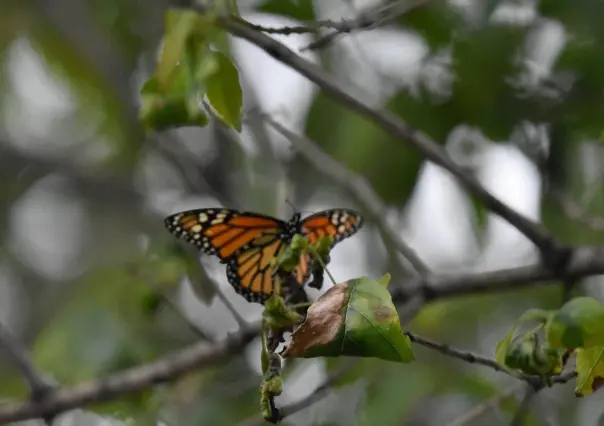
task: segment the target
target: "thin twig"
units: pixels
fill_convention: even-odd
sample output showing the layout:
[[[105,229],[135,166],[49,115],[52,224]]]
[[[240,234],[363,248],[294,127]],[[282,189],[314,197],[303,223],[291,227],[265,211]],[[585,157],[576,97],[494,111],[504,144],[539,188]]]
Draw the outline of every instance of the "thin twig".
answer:
[[[214,288],[217,296],[225,306],[231,314],[238,325],[241,329],[245,329],[249,326],[248,322],[244,319],[224,292],[223,292],[218,283],[211,279],[209,281]]]
[[[262,113],[262,118],[276,130],[289,140],[304,157],[319,170],[344,187],[350,192],[371,216],[382,234],[385,240],[392,244],[408,261],[419,274],[424,275],[428,273],[428,268],[411,247],[406,244],[391,225],[382,218],[385,207],[383,202],[364,178],[356,175],[320,148],[312,141],[289,130],[267,114]]]
[[[446,426],[465,426],[470,424],[491,410],[497,407],[506,399],[512,396],[524,388],[527,385],[523,383],[516,383],[504,392],[494,395],[483,402],[475,406],[461,416],[457,418]]]
[[[163,294],[159,294],[164,304],[170,308],[170,310],[182,320],[193,334],[199,338],[208,341],[208,337],[204,331],[199,328],[196,324],[189,320],[183,312],[177,305],[169,296]]]
[[[310,406],[324,398],[335,384],[359,363],[360,359],[347,359],[338,367],[337,371],[331,374],[311,393],[306,397],[300,400],[285,406],[279,410],[280,412],[280,419],[290,416]],[[238,426],[260,426],[265,424],[264,420],[255,416],[254,416],[238,424]]]
[[[529,414],[531,402],[532,402],[533,398],[540,389],[536,388],[529,384],[527,386],[523,397],[518,408],[515,413],[509,426],[521,426],[523,425],[528,414]]]
[[[371,7],[364,11],[361,11],[355,20],[346,21],[347,25],[332,26],[333,31],[318,39],[307,46],[299,50],[302,52],[308,50],[316,50],[324,48],[333,42],[340,35],[360,30],[368,30],[383,26],[393,21],[398,17],[425,4],[427,0],[399,0],[375,7]]]
[[[313,21],[308,21],[301,25],[292,26],[270,27],[254,24],[232,15],[230,19],[237,21],[247,26],[252,30],[269,34],[279,34],[283,35],[302,34],[315,34],[321,29],[330,29],[337,33],[348,33],[359,30],[365,30],[377,27],[385,24],[397,18],[401,14],[419,5],[418,3],[412,3],[407,0],[400,0],[378,7],[372,7],[358,14],[357,18],[351,19],[344,19],[336,21],[330,19]]]
[[[409,339],[413,342],[437,351],[445,355],[462,360],[466,362],[485,366],[497,371],[502,372],[516,378],[523,378],[521,375],[514,374],[494,360],[468,351],[464,351],[450,347],[449,345],[435,342],[408,331],[404,333],[409,337]]]

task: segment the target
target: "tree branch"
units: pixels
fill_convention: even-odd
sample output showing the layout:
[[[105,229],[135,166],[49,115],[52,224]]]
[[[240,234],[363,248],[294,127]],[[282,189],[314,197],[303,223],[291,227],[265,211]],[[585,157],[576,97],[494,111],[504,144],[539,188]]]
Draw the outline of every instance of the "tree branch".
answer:
[[[334,31],[331,32],[318,39],[300,50],[301,52],[307,50],[318,50],[326,47],[334,41],[338,37],[343,34],[359,30],[368,30],[383,26],[393,21],[398,17],[425,4],[428,0],[398,0],[376,7],[372,7],[360,12],[355,20],[348,21],[343,25],[335,25],[331,27]]]
[[[27,350],[10,332],[4,325],[0,323],[0,347],[4,349],[16,367],[17,367],[28,386],[33,400],[40,400],[54,387],[49,383],[39,374],[31,361]]]
[[[331,36],[361,30],[366,30],[378,27],[392,21],[402,14],[425,3],[425,1],[420,1],[412,2],[408,0],[399,0],[377,7],[371,7],[360,13],[355,19],[344,19],[339,21],[329,20],[320,20],[307,22],[303,25],[294,26],[268,27],[251,23],[232,15],[230,19],[237,21],[255,31],[271,34],[280,34],[284,35],[316,33],[321,29],[330,29],[335,31],[322,38],[324,40]],[[319,46],[313,47],[310,46],[305,49],[321,48],[328,43],[324,41],[320,43],[318,39]]]
[[[428,278],[427,291],[427,299],[438,299],[471,294],[498,292],[515,289],[541,283],[543,284],[556,282],[558,278],[554,272],[539,264],[528,266],[480,273],[463,273],[452,275],[435,275]],[[595,246],[591,247],[579,247],[574,249],[566,266],[562,272],[567,277],[577,279],[582,277],[604,273],[604,246]],[[405,298],[404,289],[395,289],[392,293],[394,298]]]
[[[429,160],[445,169],[458,179],[463,186],[470,191],[490,210],[501,217],[515,227],[537,246],[545,254],[550,255],[558,252],[558,244],[541,225],[527,218],[509,207],[484,188],[473,175],[459,165],[435,142],[425,134],[407,124],[390,111],[374,108],[359,101],[354,95],[347,93],[345,89],[317,65],[304,59],[281,43],[262,33],[253,30],[241,23],[228,18],[219,18],[217,23],[234,36],[244,39],[260,48],[272,57],[295,70],[322,88],[324,92],[334,99],[378,125],[390,135],[409,144],[421,153]]]
[[[175,354],[151,363],[129,369],[105,378],[54,392],[40,402],[31,401],[22,403],[0,405],[0,423],[5,423],[28,419],[54,415],[67,410],[83,406],[89,403],[110,400],[120,395],[137,391],[158,384],[173,380],[186,373],[199,368],[217,364],[225,360],[229,356],[239,352],[257,336],[257,326],[252,329],[243,331],[230,336],[222,342],[212,345],[201,343],[194,345]]]
[[[423,276],[429,272],[428,268],[411,247],[404,242],[393,227],[382,218],[386,207],[384,203],[372,188],[365,178],[356,175],[324,151],[312,141],[291,131],[265,113],[261,113],[262,118],[270,125],[290,141],[298,151],[317,169],[345,188],[351,193],[370,215],[386,241],[393,245],[409,262],[418,273]]]

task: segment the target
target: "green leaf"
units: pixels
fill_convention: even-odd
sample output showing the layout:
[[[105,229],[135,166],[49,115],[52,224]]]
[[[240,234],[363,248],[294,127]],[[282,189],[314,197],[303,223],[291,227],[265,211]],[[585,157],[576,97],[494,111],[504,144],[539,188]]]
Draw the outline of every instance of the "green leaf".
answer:
[[[280,15],[303,21],[313,21],[317,19],[313,6],[313,2],[308,0],[287,1],[281,0],[270,0],[268,1],[262,2],[262,6],[259,9],[260,11],[276,15]]]
[[[408,199],[416,186],[417,178],[423,159],[415,149],[386,133],[382,128],[371,121],[336,103],[321,92],[316,98],[309,112],[306,124],[306,133],[331,155],[337,158],[354,173],[364,176],[372,185],[378,194],[386,203],[401,203]],[[402,100],[403,95],[397,95],[388,102],[387,108],[404,117],[407,123],[434,137],[433,128],[409,119],[406,114],[415,113],[415,104],[406,104]],[[439,108],[426,108],[431,114],[421,116],[430,118],[435,127],[444,128],[450,123],[443,124],[443,114],[435,115]],[[309,186],[325,184],[319,177],[306,173],[305,180]],[[305,161],[300,165],[303,173],[307,171],[308,165]]]
[[[381,283],[365,277],[335,285],[317,299],[308,310],[306,320],[292,335],[292,342],[283,353],[283,357],[299,357],[310,358],[322,356],[347,356],[374,357],[396,362],[407,363],[414,360],[409,338],[403,333],[396,309],[392,302],[391,296]]]
[[[206,94],[212,106],[217,112],[219,117],[224,123],[240,132],[241,130],[241,114],[243,101],[241,88],[239,80],[238,70],[226,56],[219,52],[213,52],[216,62],[218,66],[217,70],[206,79]]]
[[[529,28],[525,26],[489,25],[474,31],[467,32],[455,38],[452,48],[452,70],[455,75],[453,86],[453,97],[448,108],[454,110],[460,122],[477,127],[488,137],[493,140],[507,139],[518,120],[527,119],[538,111],[527,99],[520,99],[508,82],[510,78],[519,74],[520,68],[517,56],[522,47]],[[494,51],[493,46],[498,46]]]
[[[532,331],[513,338],[510,343],[506,354],[505,355],[504,365],[530,375],[539,375],[541,376],[561,373],[562,368],[562,359],[563,351],[555,349],[549,348],[545,345],[539,346],[536,333]]]
[[[376,282],[381,285],[386,289],[391,279],[391,274],[387,273],[384,275],[379,279]]]
[[[591,393],[604,385],[604,346],[595,346],[588,349],[577,348],[576,368],[577,374],[575,393],[576,397],[582,397]]]
[[[502,365],[506,365],[506,356],[509,350],[511,342],[515,336],[516,331],[523,323],[538,320],[544,324],[550,314],[546,311],[539,309],[529,309],[517,320],[502,340],[497,343],[495,353],[495,357],[497,362]]]
[[[199,24],[199,16],[196,12],[185,10],[167,10],[165,20],[165,34],[161,51],[159,57],[157,71],[157,83],[162,90],[166,90],[171,86],[172,75],[178,66],[186,49],[187,42],[195,33],[196,28]]]
[[[558,348],[574,349],[580,347],[587,348],[604,345],[604,306],[596,299],[589,297],[579,297],[568,302],[558,311],[551,317],[546,326],[547,339],[551,347]]]
[[[183,67],[178,67],[179,74],[177,75],[178,85],[184,87],[180,90],[174,91],[166,95],[159,90],[159,84],[154,76],[144,84],[141,90],[142,98],[140,113],[139,114],[145,126],[149,129],[159,131],[170,128],[191,125],[197,125],[203,127],[207,125],[208,119],[205,113],[199,107],[197,93],[188,94],[186,88],[185,76]]]

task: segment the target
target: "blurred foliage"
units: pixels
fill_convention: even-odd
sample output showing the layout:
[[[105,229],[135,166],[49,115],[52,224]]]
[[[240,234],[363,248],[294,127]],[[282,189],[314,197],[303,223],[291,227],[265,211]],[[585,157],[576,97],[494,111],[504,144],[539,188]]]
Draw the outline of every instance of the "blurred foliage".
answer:
[[[150,133],[162,136],[172,127],[201,126],[205,133],[196,133],[183,155],[201,164],[193,168],[192,188],[205,195],[201,181],[212,181],[219,174],[245,206],[272,214],[279,203],[272,161],[278,158],[263,146],[261,155],[251,155],[217,126],[207,124],[209,113],[219,116],[225,126],[241,131],[242,91],[226,33],[214,26],[211,19],[179,13],[164,20],[168,2],[88,0],[85,8],[115,51],[95,62],[89,59],[105,48],[89,43],[84,50],[72,34],[86,34],[86,21],[70,20],[71,33],[50,17],[49,8],[68,13],[68,2],[7,2],[0,18],[0,109],[2,138],[27,139],[14,129],[38,125],[13,119],[15,90],[8,71],[21,41],[27,40],[49,74],[58,79],[74,99],[75,107],[61,130],[47,134],[45,149],[63,139],[99,139],[100,144],[82,143],[89,151],[65,154],[79,172],[69,178],[85,180],[88,172],[97,171],[109,179],[116,170],[137,177],[147,155],[157,155],[147,137]],[[531,156],[547,179],[540,213],[545,226],[562,241],[577,244],[602,244],[602,235],[566,216],[551,195],[555,189],[567,192],[593,215],[604,215],[602,191],[588,178],[580,154],[587,140],[600,149],[604,109],[604,3],[596,0],[540,0],[536,5],[539,19],[510,22],[495,18],[498,7],[512,2],[485,0],[469,11],[443,0],[433,0],[397,18],[394,26],[420,35],[429,49],[422,66],[445,56],[443,68],[452,80],[436,89],[422,68],[418,84],[391,94],[383,106],[444,146],[453,129],[462,124],[472,126],[494,141],[508,141],[520,122],[546,123],[550,142],[547,155]],[[11,228],[15,204],[30,185],[15,173],[0,171],[0,259],[17,279],[18,324],[23,328],[38,368],[66,386],[150,361],[202,338],[204,333],[194,331],[169,301],[178,299],[182,275],[190,276],[195,301],[206,307],[217,291],[193,253],[173,251],[165,236],[152,235],[152,248],[143,256],[129,255],[135,234],[151,233],[147,224],[161,219],[147,216],[147,205],[117,195],[114,190],[103,191],[82,186],[81,197],[91,201],[86,215],[91,217],[91,262],[66,283],[28,270],[12,251]],[[603,379],[601,306],[578,298],[559,310],[560,291],[552,285],[523,290],[438,301],[427,306],[408,327],[431,338],[463,347],[478,346],[491,329],[504,323],[510,331],[498,348],[497,359],[528,373],[557,372],[559,358],[544,366],[535,349],[535,334],[522,334],[514,344],[514,319],[531,307],[548,310],[550,346],[577,348],[577,395],[587,395],[599,387]],[[90,407],[98,413],[150,425],[159,417],[168,424],[187,425],[209,424],[231,425],[258,413],[258,387],[261,377],[241,354],[226,365],[194,373],[176,383]],[[400,425],[419,415],[417,407],[437,395],[463,395],[474,404],[500,393],[502,387],[479,372],[471,374],[450,360],[417,355],[413,368],[364,358],[335,387],[335,392],[363,385],[366,398],[355,408],[360,424]],[[367,178],[388,206],[404,207],[415,187],[423,158],[404,141],[394,140],[376,126],[321,94],[314,99],[304,128],[309,137],[352,170]],[[545,23],[563,24],[567,38],[547,78],[532,72],[534,35]],[[306,21],[317,19],[312,0],[263,0],[256,10]],[[294,186],[308,198],[325,185],[304,160],[296,157],[286,165]],[[26,398],[26,388],[15,371],[1,365],[2,398]],[[161,189],[181,193],[183,177],[157,166],[149,175],[166,174]],[[560,417],[574,421],[574,403],[567,398],[558,405]],[[519,405],[514,397],[504,400],[499,409],[511,415]],[[209,176],[202,176],[207,162],[228,165]],[[129,111],[139,103],[146,134]],[[333,373],[342,364],[340,359],[325,360],[326,371]],[[99,68],[113,61],[125,64],[112,74]],[[485,211],[479,203],[474,203],[481,234]],[[531,414],[527,424],[539,424],[537,412]],[[206,94],[212,110],[204,109],[201,102]],[[212,323],[222,330],[222,316]],[[320,53],[328,64],[329,49]],[[34,156],[35,146],[22,150]],[[133,87],[131,93],[123,93],[122,87]],[[286,389],[289,370],[284,368]],[[23,302],[38,297],[36,304]]]

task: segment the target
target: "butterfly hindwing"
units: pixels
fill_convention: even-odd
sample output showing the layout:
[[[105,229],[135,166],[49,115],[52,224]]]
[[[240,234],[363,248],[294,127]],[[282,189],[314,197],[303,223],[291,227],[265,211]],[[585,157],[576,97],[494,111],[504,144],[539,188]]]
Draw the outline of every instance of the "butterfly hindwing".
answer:
[[[262,303],[271,296],[273,292],[274,282],[272,274],[273,270],[271,261],[281,253],[285,246],[284,242],[278,238],[261,245],[262,241],[252,247],[229,259],[227,266],[227,277],[229,282],[239,294],[243,296],[249,301]]]

